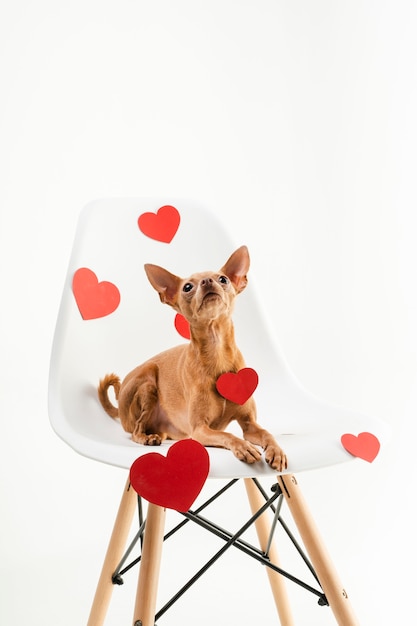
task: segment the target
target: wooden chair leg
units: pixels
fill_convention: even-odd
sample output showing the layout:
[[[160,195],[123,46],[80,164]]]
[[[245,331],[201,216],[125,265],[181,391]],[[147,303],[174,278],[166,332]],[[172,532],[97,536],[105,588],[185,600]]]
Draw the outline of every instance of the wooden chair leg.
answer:
[[[281,625],[282,626],[294,626],[294,623],[290,607],[285,581],[282,575],[267,567],[266,569]],[[271,529],[270,522],[267,511],[256,520],[255,525],[260,546],[263,551],[266,551]],[[246,489],[252,513],[255,514],[265,503],[265,501],[252,479],[244,479]],[[280,568],[276,545],[272,543],[269,550],[269,555],[272,563]]]
[[[360,626],[354,614],[347,594],[340,581],[320,536],[318,530],[305,502],[296,479],[294,475],[283,475],[278,477],[278,482],[312,563],[324,592],[338,624],[342,626]]]
[[[106,616],[113,589],[112,576],[123,555],[137,502],[137,495],[131,486],[128,479],[124,490],[108,547],[91,609],[87,626],[102,626]]]
[[[150,503],[148,506],[139,575],[133,623],[136,626],[154,626],[155,613],[161,557],[166,513],[166,509]]]

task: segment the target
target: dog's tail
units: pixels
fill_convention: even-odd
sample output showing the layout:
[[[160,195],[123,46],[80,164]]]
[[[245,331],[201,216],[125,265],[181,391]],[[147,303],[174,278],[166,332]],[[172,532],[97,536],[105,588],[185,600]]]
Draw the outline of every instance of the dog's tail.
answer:
[[[118,418],[118,410],[110,401],[108,394],[108,389],[111,385],[113,387],[116,399],[117,400],[119,395],[120,387],[120,379],[117,375],[113,374],[108,374],[99,382],[98,391],[98,396],[101,403],[103,407],[107,414],[113,418]]]

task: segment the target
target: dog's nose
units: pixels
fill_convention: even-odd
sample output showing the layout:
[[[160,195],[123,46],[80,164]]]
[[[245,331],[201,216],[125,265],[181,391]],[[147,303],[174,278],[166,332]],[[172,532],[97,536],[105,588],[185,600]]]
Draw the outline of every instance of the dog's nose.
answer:
[[[202,285],[200,286],[207,286],[212,284],[213,283],[213,279],[209,277],[209,278],[202,279],[200,284]]]

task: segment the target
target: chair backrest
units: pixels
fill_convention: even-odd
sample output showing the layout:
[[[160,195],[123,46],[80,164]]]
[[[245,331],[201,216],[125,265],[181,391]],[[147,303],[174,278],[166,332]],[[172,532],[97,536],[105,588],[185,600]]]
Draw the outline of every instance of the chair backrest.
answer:
[[[78,452],[88,457],[127,468],[139,453],[138,448],[117,422],[106,415],[98,402],[96,390],[99,379],[106,373],[114,372],[122,378],[137,365],[156,353],[187,340],[180,336],[174,325],[175,313],[169,306],[161,304],[143,269],[144,263],[161,265],[173,273],[185,277],[194,272],[210,269],[218,270],[236,248],[245,243],[233,241],[212,213],[192,202],[161,199],[108,199],[89,204],[81,213],[66,279],[55,334],[50,367],[49,398],[50,419],[55,432]],[[328,407],[305,392],[290,372],[252,286],[249,272],[249,285],[236,301],[234,316],[236,339],[248,365],[259,374],[259,384],[255,393],[259,422],[275,434],[285,436],[292,448],[297,438],[300,462],[291,468],[299,470],[347,460],[348,454],[333,440],[358,421],[358,428],[362,428],[361,418],[348,411]],[[314,449],[314,434],[322,441],[331,441],[327,457],[318,449],[313,460],[308,450]],[[99,284],[94,284],[94,274]]]

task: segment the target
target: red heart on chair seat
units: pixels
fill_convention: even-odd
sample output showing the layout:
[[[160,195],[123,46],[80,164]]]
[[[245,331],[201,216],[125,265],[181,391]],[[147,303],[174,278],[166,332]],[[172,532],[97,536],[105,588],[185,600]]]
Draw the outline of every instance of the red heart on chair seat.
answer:
[[[258,384],[258,376],[255,370],[251,368],[243,368],[236,373],[230,372],[224,373],[217,379],[216,384],[217,391],[225,398],[235,403],[242,405],[249,399],[254,392]]]
[[[95,319],[109,315],[117,308],[120,302],[120,293],[117,287],[113,283],[105,281],[99,282],[95,273],[91,270],[87,268],[80,268],[74,273],[72,285],[74,296],[82,317],[85,320]]]
[[[153,504],[183,512],[188,511],[200,492],[207,478],[209,470],[209,456],[204,446],[192,439],[185,439],[177,442],[169,448],[166,458],[158,453],[153,452],[145,454],[137,459],[131,467],[130,474],[131,485],[138,494]]]
[[[342,435],[341,440],[343,446],[348,452],[354,456],[362,459],[371,462],[375,459],[379,452],[380,447],[380,443],[376,436],[368,432],[362,432],[357,436],[350,434],[346,434]]]
[[[180,223],[180,215],[178,211],[174,206],[166,205],[158,209],[157,213],[148,212],[141,214],[138,219],[138,225],[143,234],[155,240],[170,244],[177,231]]]

